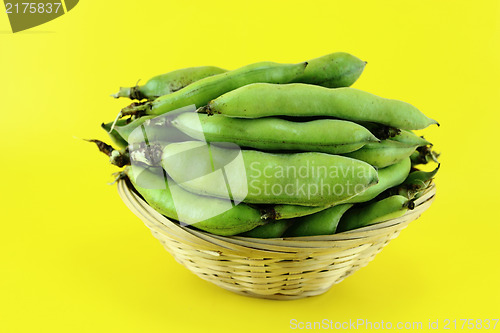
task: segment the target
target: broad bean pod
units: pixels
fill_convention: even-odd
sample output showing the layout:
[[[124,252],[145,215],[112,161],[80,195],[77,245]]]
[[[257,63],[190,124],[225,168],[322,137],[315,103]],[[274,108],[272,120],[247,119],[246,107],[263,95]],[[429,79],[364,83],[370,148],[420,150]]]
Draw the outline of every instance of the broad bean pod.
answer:
[[[351,86],[361,75],[367,63],[350,54],[343,52],[336,52],[307,61],[308,65],[303,74],[295,78],[292,82],[312,84],[318,85],[330,88],[345,87]]]
[[[230,201],[204,196],[200,196],[184,190],[178,186],[175,187],[175,203],[169,183],[168,179],[162,175],[137,166],[128,166],[124,171],[135,188],[148,203],[155,210],[169,218],[179,220],[179,210],[182,209],[182,222],[202,230],[215,234],[225,236],[234,235],[248,231],[266,223],[261,217],[261,212],[257,209],[251,207],[243,203],[233,206]]]
[[[211,100],[223,94],[248,84],[257,82],[280,83],[287,83],[303,73],[307,65],[307,62],[296,64],[281,64],[270,62],[261,62],[254,64],[248,65],[235,70],[211,76],[197,81],[173,93],[159,97],[153,101],[138,105],[134,105],[127,107],[122,110],[122,115],[138,113],[144,113],[152,115],[159,115],[174,110],[191,105],[198,107],[205,105]]]
[[[360,149],[356,151],[341,155],[364,161],[378,168],[384,168],[406,159],[416,150],[417,146],[410,146],[407,144],[390,140],[382,140],[384,141],[373,143],[368,143]]]
[[[120,87],[119,92],[111,96],[116,98],[125,97],[132,99],[142,100],[144,99],[153,100],[161,96],[169,94],[179,90],[198,80],[221,73],[227,72],[227,70],[213,66],[202,66],[198,67],[193,67],[175,70],[164,74],[158,75],[148,80],[144,85],[129,87]]]
[[[113,123],[102,123],[101,126],[108,134],[109,137],[111,138],[112,142],[120,148],[125,148],[128,144],[127,140],[126,140],[121,136],[117,130],[117,128],[128,125],[128,119],[121,119],[116,122],[116,123],[113,129],[112,130]]]
[[[337,232],[342,232],[382,222],[391,219],[403,216],[409,209],[413,209],[413,202],[401,195],[395,195],[366,205],[358,206],[354,206],[343,215],[337,227]]]
[[[391,138],[389,138],[393,141],[395,141],[406,144],[409,146],[415,146],[419,147],[428,145],[432,144],[424,138],[420,136],[417,135],[411,131],[405,130],[400,130],[400,133]]]
[[[271,221],[263,225],[257,227],[251,230],[241,234],[241,236],[253,238],[278,238],[282,236],[285,232],[294,222],[293,220],[278,220],[276,221]]]
[[[429,118],[412,105],[401,101],[383,98],[364,91],[352,88],[343,88],[331,89],[313,85],[295,83],[281,85],[265,83],[257,83],[244,86],[227,93],[211,101],[207,106],[200,108],[199,112],[211,114],[223,114],[230,117],[247,118],[258,118],[272,116],[320,116],[333,117],[347,120],[375,122],[385,125],[408,130],[422,129],[432,124],[438,124],[435,120]]]
[[[293,204],[307,206],[315,206],[330,205],[350,198],[364,191],[378,182],[377,171],[367,163],[342,156],[311,152],[288,154],[274,154],[250,150],[228,149],[193,141],[169,144],[163,150],[162,165],[172,179],[185,188],[197,194],[226,198],[228,194],[228,184],[232,185],[229,194],[233,200],[250,203],[275,204]],[[221,171],[227,181],[221,181]]]
[[[439,164],[438,159],[440,155],[440,154],[434,151],[433,151],[431,146],[421,146],[423,147],[418,147],[416,151],[410,156],[412,163],[412,165],[427,164],[432,161]]]
[[[369,142],[378,142],[379,140],[365,128],[353,122],[329,119],[322,119],[304,122],[296,122],[272,117],[257,119],[242,119],[226,117],[221,115],[208,116],[204,114],[186,112],[181,114],[172,120],[172,125],[184,133],[198,140],[210,142],[231,142],[243,147],[249,147],[269,151],[287,150],[321,152],[335,154],[351,152],[359,149]]]
[[[326,209],[317,213],[296,219],[289,229],[285,233],[284,237],[314,236],[319,235],[329,235],[335,233],[339,222],[342,216],[347,210],[353,206],[353,204],[340,204]]]
[[[410,199],[415,199],[422,195],[432,182],[440,168],[440,164],[433,170],[428,172],[424,171],[418,170],[411,172],[405,181],[399,186],[390,191],[392,193],[401,195],[406,197]]]
[[[401,161],[392,165],[378,170],[378,174],[379,182],[375,185],[370,187],[363,192],[343,202],[344,203],[359,203],[366,202],[375,198],[385,191],[399,185],[406,180],[411,168],[411,164],[408,157]],[[292,205],[274,205],[268,214],[275,219],[290,219],[310,215],[329,208],[331,206],[311,207]]]

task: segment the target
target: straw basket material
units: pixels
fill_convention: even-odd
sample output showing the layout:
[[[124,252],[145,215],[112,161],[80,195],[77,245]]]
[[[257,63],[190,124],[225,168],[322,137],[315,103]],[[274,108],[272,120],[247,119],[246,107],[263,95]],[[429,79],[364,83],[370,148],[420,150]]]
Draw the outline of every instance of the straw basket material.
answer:
[[[151,208],[146,202],[131,189],[125,180],[119,180],[118,191],[125,204],[149,227],[153,234],[174,257],[181,264],[200,277],[230,291],[247,296],[272,299],[295,299],[322,294],[328,290],[332,285],[340,282],[360,268],[366,265],[394,238],[412,221],[418,218],[432,203],[436,192],[434,184],[426,193],[415,202],[415,209],[396,219],[392,219],[375,225],[333,235],[274,239],[255,239],[235,236],[231,237],[218,236],[183,226],[171,221]]]

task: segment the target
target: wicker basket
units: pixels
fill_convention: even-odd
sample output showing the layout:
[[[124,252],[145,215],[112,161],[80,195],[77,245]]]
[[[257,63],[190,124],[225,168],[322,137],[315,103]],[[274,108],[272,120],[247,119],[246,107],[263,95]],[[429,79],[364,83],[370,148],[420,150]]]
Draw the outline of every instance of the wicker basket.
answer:
[[[426,193],[415,202],[415,209],[396,219],[338,234],[322,236],[270,239],[254,239],[234,236],[230,237],[219,236],[181,226],[158,213],[131,189],[126,181],[120,180],[118,184],[118,191],[123,201],[151,230],[153,234],[174,257],[181,264],[200,277],[230,291],[247,296],[272,299],[295,299],[318,295],[327,291],[332,285],[340,282],[360,268],[368,264],[382,249],[391,240],[412,221],[416,219],[431,205],[436,192],[434,184]]]

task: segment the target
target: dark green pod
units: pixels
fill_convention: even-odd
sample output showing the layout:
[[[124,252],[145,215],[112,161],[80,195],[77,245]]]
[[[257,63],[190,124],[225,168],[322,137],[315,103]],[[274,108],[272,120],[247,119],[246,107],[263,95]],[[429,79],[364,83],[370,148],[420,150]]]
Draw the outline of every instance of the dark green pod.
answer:
[[[406,197],[398,195],[396,195],[365,205],[356,205],[346,212],[342,217],[337,228],[337,233],[354,229],[378,223],[404,215],[412,206],[412,202]]]
[[[241,236],[255,238],[277,238],[281,237],[284,233],[294,222],[293,220],[280,220],[278,221],[271,221],[264,225],[255,228],[245,233],[241,234]]]
[[[335,233],[339,222],[342,216],[354,204],[342,204],[337,206],[331,207],[317,213],[296,219],[293,225],[285,232],[285,237],[297,237],[304,236],[327,235],[333,234]]]

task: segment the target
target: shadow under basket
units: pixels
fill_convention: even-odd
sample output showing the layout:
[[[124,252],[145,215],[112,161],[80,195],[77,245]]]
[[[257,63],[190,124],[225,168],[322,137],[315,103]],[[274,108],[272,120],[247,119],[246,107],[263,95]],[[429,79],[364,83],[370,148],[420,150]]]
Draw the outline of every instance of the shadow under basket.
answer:
[[[393,239],[412,221],[417,219],[433,202],[436,191],[434,184],[415,203],[415,208],[399,218],[389,220],[373,225],[333,235],[267,239],[258,239],[235,236],[229,237],[215,235],[192,228],[184,227],[158,213],[130,188],[126,180],[119,180],[118,191],[126,206],[148,226],[152,233],[174,257],[180,263],[198,276],[223,288],[239,294],[255,297],[280,300],[295,299],[318,295],[328,291],[331,286],[340,282],[360,268],[366,265]]]

